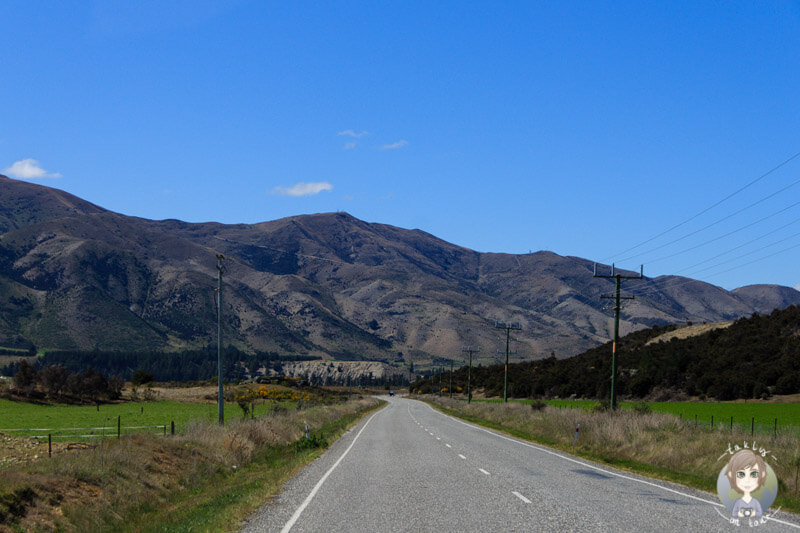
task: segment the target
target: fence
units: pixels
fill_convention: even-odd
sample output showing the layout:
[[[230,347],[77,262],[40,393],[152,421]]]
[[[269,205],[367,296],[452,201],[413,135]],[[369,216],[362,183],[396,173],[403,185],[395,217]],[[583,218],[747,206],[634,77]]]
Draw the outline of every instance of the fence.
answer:
[[[708,415],[701,417],[696,414],[684,417],[683,413],[679,413],[679,418],[691,427],[699,429],[726,430],[733,432],[734,428],[742,432],[750,432],[751,436],[770,434],[773,436],[777,436],[779,432],[783,434],[800,435],[800,426],[788,424],[779,424],[779,418],[771,418],[766,423],[762,417],[756,423],[756,417],[741,417],[736,420],[734,416],[724,417],[716,417],[712,415],[708,419]]]
[[[751,436],[762,435],[776,436],[779,434],[792,435],[800,438],[800,426],[793,417],[783,418],[763,414],[758,416],[746,415],[710,414],[708,408],[699,413],[691,412],[693,402],[686,402],[687,411],[652,409],[652,412],[676,416],[688,427],[700,430],[731,431],[737,430],[742,433],[749,432]],[[594,401],[574,401],[568,400],[551,402],[553,406],[564,409],[593,409],[599,404]],[[622,408],[635,410],[642,402],[636,404],[630,402]]]
[[[119,415],[116,420],[117,424],[113,426],[58,428],[20,428],[0,429],[0,432],[12,434],[21,437],[39,440],[47,439],[49,445],[49,453],[52,454],[52,439],[61,439],[78,441],[98,439],[115,438],[119,439],[124,434],[130,434],[146,432],[161,433],[166,436],[168,426],[171,435],[175,435],[175,424],[173,420],[169,425],[123,426]]]

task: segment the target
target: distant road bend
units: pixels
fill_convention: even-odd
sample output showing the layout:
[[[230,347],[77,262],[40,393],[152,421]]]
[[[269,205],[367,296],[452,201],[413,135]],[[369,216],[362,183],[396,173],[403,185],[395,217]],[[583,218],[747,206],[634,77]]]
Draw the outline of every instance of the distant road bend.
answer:
[[[579,532],[642,531],[749,531],[747,523],[737,527],[728,523],[716,496],[678,485],[653,480],[585,461],[449,417],[418,401],[393,397],[387,406],[363,420],[285,486],[281,495],[265,505],[249,519],[241,532],[433,532],[574,531]],[[756,531],[800,531],[800,516],[781,512]]]

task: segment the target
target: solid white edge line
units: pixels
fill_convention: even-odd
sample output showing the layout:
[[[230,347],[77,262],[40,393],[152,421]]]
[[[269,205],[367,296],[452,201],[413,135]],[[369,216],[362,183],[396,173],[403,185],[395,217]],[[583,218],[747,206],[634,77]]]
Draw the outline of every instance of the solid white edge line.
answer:
[[[281,533],[288,533],[299,518],[302,513],[312,500],[327,478],[340,463],[353,447],[363,431],[374,417],[382,411],[379,411],[370,417],[345,451],[317,483],[311,492],[297,509],[281,531]]]
[[[550,454],[565,460],[614,476],[636,482],[692,499],[715,506],[724,507],[722,503],[708,500],[640,479],[604,469],[588,463],[571,458],[544,447],[532,444],[500,434],[482,427],[461,420],[441,412],[424,402],[420,402],[429,408],[434,412],[467,426],[482,431],[499,438]],[[800,525],[770,517],[769,520],[795,528],[800,530]]]
[[[518,498],[524,502],[524,503],[529,504],[531,503],[531,500],[530,500],[518,492],[516,491],[512,491],[512,495],[513,494]]]

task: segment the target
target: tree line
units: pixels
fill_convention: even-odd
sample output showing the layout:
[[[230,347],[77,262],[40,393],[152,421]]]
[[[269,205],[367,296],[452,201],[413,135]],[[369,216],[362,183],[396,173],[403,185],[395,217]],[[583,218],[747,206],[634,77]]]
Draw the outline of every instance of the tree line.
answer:
[[[633,399],[649,398],[659,391],[670,391],[676,395],[715,399],[723,401],[744,398],[766,398],[774,394],[784,395],[800,392],[800,307],[792,306],[763,316],[758,314],[737,320],[727,328],[713,330],[690,338],[647,343],[653,339],[678,327],[674,325],[654,327],[629,334],[621,339],[617,351],[617,389],[619,395]],[[611,342],[567,359],[559,360],[553,357],[509,365],[509,394],[515,397],[576,397],[606,400],[610,395],[611,363]],[[483,389],[488,396],[501,396],[503,392],[504,369],[502,365],[473,368],[472,387]],[[413,391],[436,391],[439,387],[438,376],[416,381],[409,388]],[[454,372],[453,385],[466,389],[467,368],[463,367]],[[444,384],[449,384],[449,370],[445,370]]]
[[[55,401],[69,401],[98,403],[103,400],[118,400],[121,396],[121,392],[125,382],[123,378],[117,375],[108,378],[93,368],[89,368],[80,373],[71,371],[61,364],[48,365],[39,369],[26,360],[20,360],[17,364],[17,369],[12,382],[12,391],[15,395],[30,400],[47,399]]]
[[[203,381],[217,377],[217,349],[213,348],[175,352],[148,351],[144,352],[100,351],[50,351],[36,360],[35,366],[39,369],[55,365],[60,365],[73,372],[82,372],[89,367],[106,376],[118,375],[129,381],[135,371],[144,370],[152,374],[155,381]],[[315,360],[320,357],[297,355],[286,355],[270,352],[248,354],[230,345],[223,352],[223,379],[229,381],[245,380],[248,370],[254,372],[261,368],[273,369],[280,372],[283,362]],[[13,376],[18,372],[18,363],[14,362],[0,368],[0,375]]]

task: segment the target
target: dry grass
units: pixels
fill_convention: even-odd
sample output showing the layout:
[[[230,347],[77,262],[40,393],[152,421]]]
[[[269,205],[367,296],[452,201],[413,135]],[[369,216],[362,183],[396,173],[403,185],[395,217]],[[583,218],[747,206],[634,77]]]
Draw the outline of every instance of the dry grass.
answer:
[[[633,470],[689,484],[710,491],[715,491],[717,475],[727,460],[724,456],[729,445],[754,445],[750,434],[721,428],[713,430],[695,428],[681,421],[674,415],[658,413],[643,414],[628,410],[620,411],[591,412],[580,409],[564,409],[548,406],[540,410],[533,410],[528,404],[512,403],[505,404],[477,402],[471,404],[434,396],[424,399],[467,418],[485,421],[522,436],[526,436],[555,447]],[[780,435],[776,437],[756,439],[756,445],[769,451],[766,459],[778,475],[780,505],[789,510],[800,510],[800,443],[795,436]],[[577,445],[572,447],[578,423],[580,427]]]
[[[377,405],[375,398],[360,398],[348,402],[299,410],[281,411],[260,419],[234,422],[222,427],[214,423],[194,422],[184,434],[170,437],[143,434],[105,441],[93,449],[55,456],[51,459],[4,471],[0,483],[0,496],[9,495],[24,488],[33,489],[36,495],[34,502],[26,508],[24,516],[2,515],[2,509],[0,505],[0,531],[28,530],[101,531],[117,530],[119,525],[142,513],[180,502],[180,494],[188,494],[208,484],[208,479],[223,479],[277,447],[292,444],[303,436],[306,423],[315,431],[327,424]]]

